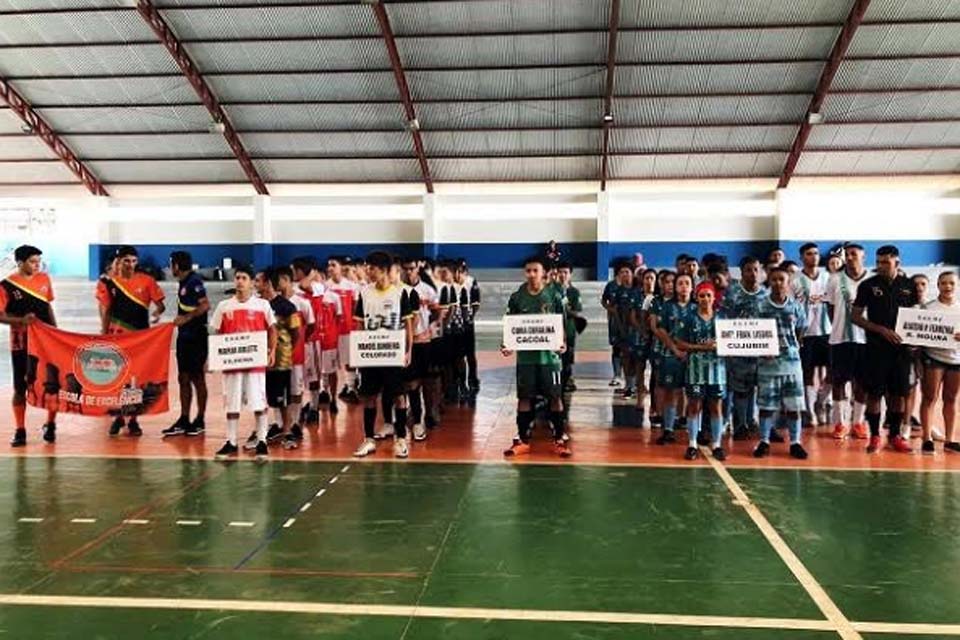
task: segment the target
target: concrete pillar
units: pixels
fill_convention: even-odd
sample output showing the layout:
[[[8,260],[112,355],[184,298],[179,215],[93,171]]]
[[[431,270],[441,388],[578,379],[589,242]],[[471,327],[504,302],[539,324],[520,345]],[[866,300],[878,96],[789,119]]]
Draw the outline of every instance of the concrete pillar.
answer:
[[[609,277],[609,271],[612,254],[610,243],[610,195],[608,191],[603,191],[598,194],[597,203],[596,236],[596,256],[595,279],[599,281],[607,281]]]
[[[440,238],[441,213],[436,193],[429,193],[424,195],[423,200],[423,235],[424,255],[435,260],[439,254]]]
[[[253,263],[258,268],[273,265],[274,255],[272,237],[272,221],[270,196],[264,195],[255,195],[252,202],[253,208]]]

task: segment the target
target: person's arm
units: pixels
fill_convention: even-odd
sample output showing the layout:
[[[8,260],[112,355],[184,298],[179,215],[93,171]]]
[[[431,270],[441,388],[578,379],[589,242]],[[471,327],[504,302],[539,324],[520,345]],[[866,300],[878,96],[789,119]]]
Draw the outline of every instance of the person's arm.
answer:
[[[868,288],[860,286],[858,289],[856,297],[851,310],[851,322],[865,331],[879,335],[893,345],[899,345],[901,342],[901,338],[895,331],[871,321],[866,317],[865,312],[868,301]]]
[[[517,312],[517,310],[515,307],[515,294],[512,294],[509,299],[505,315],[511,315]],[[502,355],[505,357],[509,357],[513,352],[506,348],[505,344],[501,344],[500,350]]]
[[[415,291],[410,292],[404,291],[401,295],[401,315],[404,324],[405,340],[404,367],[408,367],[412,360],[412,353],[414,334],[414,329],[415,311],[414,302],[419,307],[419,297],[418,294],[415,301],[411,293],[417,295]]]
[[[177,327],[182,326],[197,318],[199,318],[206,314],[210,311],[211,306],[208,298],[204,297],[199,300],[196,307],[191,311],[184,314],[179,314],[174,318],[173,322]]]
[[[151,319],[154,324],[159,321],[166,308],[164,303],[165,299],[165,294],[155,280],[151,279],[151,300],[154,305],[154,312]]]
[[[278,339],[278,334],[276,324],[274,323],[269,325],[267,329],[268,339],[268,367],[273,367],[276,360],[276,354]]]
[[[110,317],[110,307],[112,303],[112,298],[104,280],[100,279],[97,284],[95,297],[98,302],[98,307],[101,323],[101,334],[105,335],[109,333]]]
[[[353,315],[353,330],[364,330],[364,314],[362,294],[358,294],[356,302],[354,306]]]

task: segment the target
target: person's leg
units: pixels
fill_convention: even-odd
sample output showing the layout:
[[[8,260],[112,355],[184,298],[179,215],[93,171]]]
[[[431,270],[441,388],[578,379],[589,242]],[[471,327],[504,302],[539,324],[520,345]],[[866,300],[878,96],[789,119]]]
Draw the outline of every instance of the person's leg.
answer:
[[[191,382],[195,391],[197,406],[197,415],[196,420],[202,424],[205,420],[205,416],[207,408],[209,394],[206,379],[206,375],[202,372],[191,374]]]
[[[722,450],[723,423],[722,400],[719,398],[711,398],[708,402],[708,411],[711,429],[711,445],[715,453],[718,449]]]
[[[178,376],[180,407],[180,419],[184,422],[188,422],[193,398],[192,375],[186,372],[180,372]]]
[[[924,442],[932,442],[932,409],[940,394],[941,385],[945,382],[944,368],[937,366],[925,366],[921,387],[920,419],[922,426],[922,438]],[[947,414],[946,402],[943,408],[945,419]]]
[[[393,405],[392,403],[394,422],[395,438],[400,439],[406,439],[407,433],[408,399],[401,384],[397,383],[390,386],[395,386],[390,394],[393,398]],[[401,370],[397,369],[391,377],[395,380],[399,381],[403,374]]]
[[[701,426],[703,406],[701,396],[688,394],[687,411],[687,427],[689,440],[688,447],[688,457],[695,454],[691,454],[690,450],[696,451],[698,438]]]
[[[466,361],[468,373],[468,380],[469,388],[473,391],[479,390],[480,382],[476,353],[476,337],[475,330],[472,326],[467,330],[466,341]]]
[[[943,405],[942,412],[944,424],[945,442],[957,444],[957,435],[955,431],[958,403],[958,391],[960,391],[960,370],[950,370],[945,373],[943,379],[943,392],[942,397]],[[926,428],[926,421],[923,426]]]

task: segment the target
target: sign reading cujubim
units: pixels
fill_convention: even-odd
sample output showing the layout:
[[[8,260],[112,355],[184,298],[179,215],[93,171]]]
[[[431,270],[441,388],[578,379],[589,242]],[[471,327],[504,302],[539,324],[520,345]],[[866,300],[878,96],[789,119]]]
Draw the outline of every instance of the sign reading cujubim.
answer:
[[[943,348],[951,349],[960,347],[960,343],[954,337],[960,327],[960,314],[935,310],[928,310],[908,308],[900,308],[898,312],[896,332],[902,339],[904,344],[924,347]]]
[[[378,330],[374,331],[353,331],[350,335],[350,344],[349,363],[351,367],[359,368],[382,367],[403,367],[405,363],[406,335],[405,330]]]
[[[231,371],[262,368],[268,365],[268,344],[267,331],[259,332],[209,335],[209,344],[208,367],[211,371]]]
[[[751,357],[774,356],[779,355],[780,350],[776,319],[716,319],[716,338],[718,355],[728,357]]]
[[[557,351],[562,347],[564,334],[563,316],[559,314],[519,314],[517,315],[505,315],[503,325],[503,343],[506,349],[512,351],[540,351],[544,350]]]

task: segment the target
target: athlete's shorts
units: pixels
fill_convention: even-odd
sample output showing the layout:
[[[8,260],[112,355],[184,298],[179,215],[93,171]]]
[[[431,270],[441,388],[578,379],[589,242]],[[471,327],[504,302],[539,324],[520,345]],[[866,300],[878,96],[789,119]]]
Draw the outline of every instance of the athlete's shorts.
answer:
[[[960,372],[960,364],[951,364],[942,362],[931,357],[928,354],[924,353],[922,362],[924,367],[928,369],[941,369],[947,372]]]
[[[268,370],[266,373],[266,382],[267,402],[269,407],[274,408],[284,408],[289,404],[289,400],[291,388],[291,370]]]
[[[803,369],[806,372],[818,367],[828,367],[830,364],[830,353],[829,336],[817,336],[805,337],[802,341],[800,349],[800,356]]]
[[[431,375],[431,343],[416,343],[412,344],[411,361],[410,366],[405,369],[406,377],[406,381],[417,381],[425,379]]]
[[[290,372],[290,396],[302,396],[305,390],[305,368],[303,364],[294,364]]]
[[[757,376],[758,360],[755,358],[732,358],[726,358],[727,384],[734,393],[739,394],[750,394],[755,390],[758,384]]]
[[[726,394],[726,389],[725,385],[717,384],[687,384],[685,388],[687,397],[691,399],[695,399],[722,400]]]
[[[322,350],[320,354],[320,375],[329,375],[337,373],[340,367],[339,347],[335,349]]]
[[[404,391],[404,369],[400,367],[367,367],[359,369],[360,379],[359,396],[370,397],[382,394],[392,398]]]
[[[434,338],[429,344],[429,373],[434,376],[438,375],[442,372],[444,364],[443,355],[443,338]]]
[[[832,383],[837,384],[844,384],[848,382],[860,382],[862,377],[866,345],[849,342],[830,345],[831,369]]]
[[[13,378],[13,385],[15,394],[20,395],[26,395],[28,388],[28,350],[19,350],[11,351],[11,355]]]
[[[770,411],[801,412],[805,410],[804,388],[802,371],[798,370],[792,373],[781,375],[759,375],[758,398],[757,405],[760,410]]]
[[[533,399],[537,397],[544,397],[550,400],[561,398],[562,392],[561,369],[555,365],[537,364],[518,364],[516,372],[516,382],[517,398],[522,400]]]
[[[176,345],[176,356],[178,373],[185,374],[204,374],[208,353],[208,338],[206,334],[184,337],[177,336]]]
[[[315,341],[313,342],[308,341],[305,345],[304,379],[307,384],[315,383],[319,382],[322,371],[322,354],[320,348],[320,343]]]
[[[686,367],[684,362],[672,356],[670,357],[664,357],[656,364],[657,370],[657,375],[656,379],[657,385],[669,389],[681,389],[685,386],[686,372]]]
[[[243,408],[257,413],[267,409],[266,373],[262,371],[252,372],[224,372],[222,377],[225,402],[225,413],[239,413]]]
[[[895,396],[905,396],[909,394],[911,388],[910,375],[913,363],[909,350],[905,347],[889,347],[872,344],[865,350],[862,378],[862,385],[869,394],[876,396],[887,394]]]
[[[343,334],[338,337],[338,347],[337,347],[339,363],[346,368],[349,368],[350,335],[348,332],[347,334]]]

